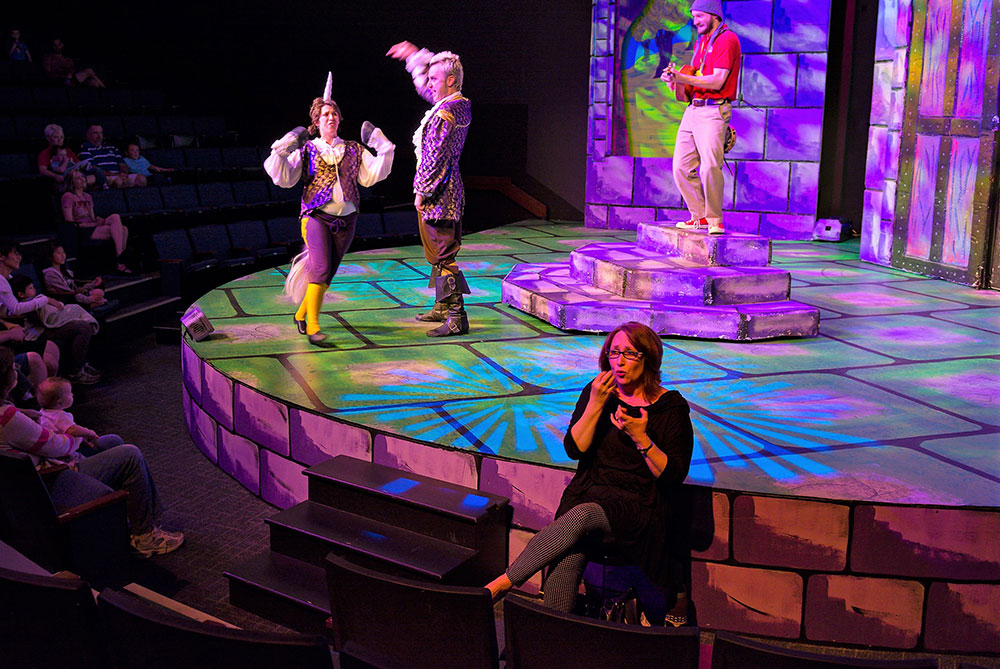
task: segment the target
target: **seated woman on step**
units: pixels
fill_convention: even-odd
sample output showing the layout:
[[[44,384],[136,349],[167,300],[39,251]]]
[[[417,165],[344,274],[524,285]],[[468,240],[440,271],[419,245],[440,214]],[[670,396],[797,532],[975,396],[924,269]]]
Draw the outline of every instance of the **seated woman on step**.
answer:
[[[664,588],[680,589],[675,607],[667,616],[667,624],[680,625],[686,623],[687,597],[682,580],[674,574],[677,562],[671,554],[668,527],[671,511],[670,501],[687,475],[693,448],[693,431],[687,402],[677,390],[667,390],[660,385],[662,343],[654,331],[632,321],[618,327],[607,336],[599,356],[601,373],[582,391],[563,442],[568,456],[579,461],[577,471],[563,494],[554,522],[536,534],[506,571],[486,586],[497,599],[513,586],[519,586],[548,564],[550,568],[544,587],[544,605],[562,611],[571,611],[588,558],[610,541],[642,569],[652,582]]]

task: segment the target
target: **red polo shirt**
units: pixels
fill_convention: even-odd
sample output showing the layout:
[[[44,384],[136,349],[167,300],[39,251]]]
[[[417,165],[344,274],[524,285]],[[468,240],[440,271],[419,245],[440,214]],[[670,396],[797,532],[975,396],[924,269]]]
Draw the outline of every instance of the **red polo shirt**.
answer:
[[[701,65],[701,71],[696,73],[702,75],[711,74],[716,68],[729,70],[729,76],[719,91],[694,87],[692,98],[724,98],[731,101],[736,99],[738,79],[741,57],[740,41],[733,31],[726,29],[715,40],[710,51],[706,53],[711,35],[700,36],[691,64],[697,69]]]

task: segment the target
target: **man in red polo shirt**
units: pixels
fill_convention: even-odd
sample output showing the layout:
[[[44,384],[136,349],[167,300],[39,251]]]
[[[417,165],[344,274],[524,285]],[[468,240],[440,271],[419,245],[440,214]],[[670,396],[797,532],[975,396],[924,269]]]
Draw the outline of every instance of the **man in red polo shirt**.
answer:
[[[673,158],[673,177],[691,216],[690,220],[678,223],[677,227],[685,229],[701,229],[707,227],[710,234],[724,234],[722,219],[724,144],[731,115],[731,101],[736,98],[741,56],[739,38],[722,22],[722,0],[694,0],[691,8],[692,20],[699,36],[692,62],[695,74],[682,74],[671,65],[661,74],[661,80],[671,85],[680,101],[688,101],[682,91],[685,86],[691,86],[689,107],[685,110],[677,134]]]

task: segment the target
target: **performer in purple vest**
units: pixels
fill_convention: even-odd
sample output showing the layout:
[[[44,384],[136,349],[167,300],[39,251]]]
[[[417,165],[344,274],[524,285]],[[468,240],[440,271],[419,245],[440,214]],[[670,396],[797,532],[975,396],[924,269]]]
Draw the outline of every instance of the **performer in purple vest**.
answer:
[[[435,288],[435,304],[431,310],[417,316],[417,320],[443,323],[426,333],[435,337],[467,334],[470,329],[462,295],[471,293],[468,284],[456,261],[461,245],[461,225],[465,201],[464,190],[459,169],[459,161],[471,120],[471,102],[462,96],[463,70],[459,56],[447,51],[436,54],[405,41],[393,46],[386,55],[404,61],[419,95],[434,106],[427,111],[413,137],[417,162],[414,184],[414,204],[418,214],[418,226],[427,261],[432,267],[429,286]]]
[[[308,129],[297,128],[272,144],[271,153],[264,163],[265,170],[278,187],[291,188],[302,179],[303,189],[300,216],[305,249],[294,261],[286,281],[285,293],[300,305],[293,318],[300,333],[308,336],[310,343],[321,346],[327,336],[320,331],[319,316],[324,294],[354,236],[360,200],[358,185],[369,187],[386,178],[391,170],[395,147],[378,128],[366,121],[361,130],[362,142],[375,149],[375,156],[357,142],[344,140],[337,135],[342,116],[338,104],[331,98],[332,75],[328,75],[324,96],[313,100],[309,114],[312,123]]]

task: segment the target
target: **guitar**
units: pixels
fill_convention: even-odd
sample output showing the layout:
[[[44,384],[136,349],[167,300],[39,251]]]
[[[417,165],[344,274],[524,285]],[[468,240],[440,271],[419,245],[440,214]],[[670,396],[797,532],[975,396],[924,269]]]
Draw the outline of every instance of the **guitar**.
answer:
[[[669,84],[678,102],[688,102],[692,99],[694,86],[689,84],[681,84],[675,80]],[[669,71],[685,75],[696,75],[696,70],[692,65],[688,64],[683,65],[677,70],[671,62],[668,69]]]

